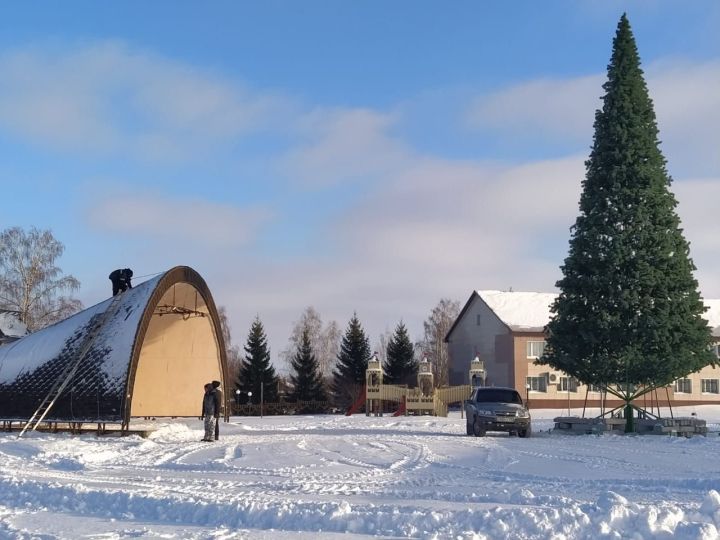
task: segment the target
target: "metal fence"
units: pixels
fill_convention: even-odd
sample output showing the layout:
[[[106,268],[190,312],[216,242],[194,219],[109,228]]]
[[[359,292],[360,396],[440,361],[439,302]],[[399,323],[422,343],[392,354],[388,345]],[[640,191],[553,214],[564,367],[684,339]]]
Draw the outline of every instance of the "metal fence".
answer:
[[[283,415],[306,414],[329,414],[338,412],[329,401],[305,401],[291,402],[281,401],[261,404],[240,404],[233,402],[231,406],[231,415],[242,416]]]

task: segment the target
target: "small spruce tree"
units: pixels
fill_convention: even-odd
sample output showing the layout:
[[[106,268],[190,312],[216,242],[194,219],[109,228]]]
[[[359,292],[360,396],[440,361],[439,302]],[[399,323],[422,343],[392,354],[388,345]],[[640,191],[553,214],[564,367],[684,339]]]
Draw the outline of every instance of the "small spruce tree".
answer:
[[[252,392],[251,400],[253,404],[259,404],[261,399],[261,386],[263,389],[263,396],[264,402],[276,402],[278,398],[278,380],[270,359],[270,353],[267,343],[267,338],[260,318],[256,317],[251,326],[244,350],[245,356],[241,363],[236,387],[245,393]]]
[[[296,352],[291,362],[292,371],[290,378],[293,385],[293,390],[289,397],[291,401],[325,401],[327,398],[323,384],[323,380],[320,370],[319,364],[312,350],[309,331],[306,327],[302,333]],[[315,412],[307,410],[302,412]]]
[[[384,381],[388,384],[412,384],[416,377],[418,366],[414,356],[414,348],[407,333],[407,329],[402,321],[395,327],[395,331],[388,343],[386,351],[386,361],[383,366],[384,374]]]
[[[671,181],[659,144],[655,113],[643,76],[636,44],[627,17],[623,14],[618,25],[605,84],[602,110],[596,111],[594,139],[580,200],[580,214],[572,230],[569,252],[562,268],[563,277],[557,284],[561,292],[552,307],[554,315],[546,329],[548,347],[540,362],[561,370],[587,384],[597,384],[625,402],[626,431],[634,431],[632,401],[642,395],[712,363],[714,359],[709,350],[710,330],[702,316],[704,308],[693,273],[695,268],[675,210],[677,203],[669,188]]]
[[[337,358],[336,368],[333,373],[332,393],[337,406],[343,409],[347,408],[357,399],[358,395],[364,384],[368,362],[371,356],[369,341],[356,314],[354,314],[349,323],[342,340],[340,351]]]

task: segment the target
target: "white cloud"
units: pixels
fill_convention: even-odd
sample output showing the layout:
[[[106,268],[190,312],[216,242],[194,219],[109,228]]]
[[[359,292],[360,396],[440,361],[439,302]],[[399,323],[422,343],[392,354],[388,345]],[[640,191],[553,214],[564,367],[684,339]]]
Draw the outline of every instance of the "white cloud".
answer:
[[[720,61],[697,63],[679,60],[666,60],[650,64],[646,71],[646,78],[651,98],[654,102],[664,152],[669,161],[671,170],[686,170],[703,174],[715,172],[720,164],[720,132],[717,128],[720,118]],[[601,74],[564,79],[547,79],[530,81],[487,95],[477,97],[468,108],[466,120],[470,127],[528,140],[541,141],[547,137],[572,143],[583,143],[587,146],[591,144],[595,110],[601,107],[602,86],[607,75]]]
[[[687,170],[701,174],[720,174],[720,94],[720,61],[699,64],[677,61],[657,63],[648,69],[648,85],[655,104],[663,150],[668,161],[670,171]]]
[[[406,164],[410,156],[409,149],[400,141],[387,135],[387,131],[395,121],[392,116],[365,109],[321,109],[309,113],[300,120],[298,133],[305,140],[282,160],[281,169],[284,175],[306,186],[318,188],[355,180],[369,181],[386,176]]]
[[[687,179],[673,183],[672,189],[678,200],[678,211],[686,239],[690,242],[690,254],[697,268],[696,276],[699,282],[701,291],[707,298],[720,298],[720,277],[718,271],[720,267],[720,222],[717,218],[717,202],[720,198],[720,177],[715,178]]]
[[[219,143],[226,137],[235,137],[281,125],[281,119],[292,114],[292,105],[282,97],[250,92],[234,81],[207,71],[174,62],[168,59],[136,51],[120,43],[106,42],[72,50],[54,51],[31,49],[5,53],[0,58],[0,126],[29,140],[55,148],[123,154],[148,158],[183,158],[196,149]]]
[[[91,226],[114,233],[133,234],[143,238],[145,243],[170,241],[183,244],[189,248],[197,249],[201,246],[216,248],[232,248],[246,244],[254,240],[259,227],[271,217],[269,211],[259,208],[241,209],[228,205],[218,204],[196,199],[177,200],[149,194],[114,197],[102,200],[93,205],[88,212],[88,220]]]
[[[343,328],[356,310],[373,342],[382,331],[404,318],[414,338],[422,333],[422,321],[443,296],[464,302],[474,288],[552,291],[566,253],[570,227],[577,215],[580,184],[584,176],[583,155],[518,165],[434,159],[407,152],[406,159],[394,162],[377,177],[382,189],[364,195],[352,207],[324,225],[321,233],[310,240],[314,247],[292,257],[261,256],[248,250],[227,249],[231,242],[247,240],[263,221],[254,213],[187,201],[159,201],[146,197],[106,201],[93,212],[95,224],[117,231],[129,231],[162,241],[165,235],[199,244],[211,241],[218,231],[232,233],[205,248],[202,255],[186,252],[180,262],[196,267],[208,280],[217,302],[229,308],[236,342],[241,344],[255,314],[261,315],[275,354],[284,348],[292,325],[306,306],[314,305],[326,320],[336,319]],[[709,297],[720,297],[720,284],[715,276],[719,261],[718,239],[720,235],[712,206],[720,194],[720,182],[714,179],[676,181],[673,185],[698,272],[702,292]],[[154,269],[168,256],[163,252],[145,263]],[[317,255],[317,246],[331,256]],[[134,223],[125,223],[126,216],[134,216]]]
[[[297,146],[276,161],[285,176],[319,191],[356,181],[364,195],[319,228],[304,256],[259,255],[246,248],[256,242],[262,227],[275,215],[263,208],[243,208],[201,200],[177,199],[152,193],[107,197],[92,205],[87,218],[94,228],[143,239],[134,249],[143,250],[143,263],[154,270],[167,263],[170,250],[178,263],[193,265],[207,278],[219,303],[228,306],[239,343],[256,313],[262,315],[276,353],[284,346],[292,323],[307,305],[314,305],[326,319],[336,319],[343,327],[355,309],[373,337],[403,318],[417,336],[430,309],[444,296],[464,301],[474,288],[491,288],[546,291],[554,289],[577,208],[585,154],[521,165],[442,159],[421,154],[393,133],[398,116],[363,108],[349,109],[320,108],[301,114],[286,100],[247,91],[231,80],[111,43],[68,53],[22,52],[0,56],[0,126],[48,146],[158,158],[183,157],[195,147],[280,126],[284,117],[288,134],[297,137]],[[602,75],[559,81],[536,81],[476,100],[470,117],[475,127],[515,136],[591,141],[593,113],[601,93]],[[718,131],[717,64],[686,66],[675,64],[648,70],[670,166],[677,160],[694,158],[717,170]],[[720,285],[715,278],[719,235],[712,205],[718,198],[718,180],[676,181],[675,185],[704,293],[720,298]]]
[[[549,136],[574,140],[587,138],[587,133],[591,134],[595,110],[601,106],[603,75],[592,75],[571,79],[547,79],[531,81],[514,86],[489,95],[476,98],[470,107],[466,119],[469,125],[477,128],[497,130],[501,133],[514,133],[526,137],[534,138]]]
[[[542,285],[537,268],[528,273],[530,261],[537,259],[546,236],[565,237],[576,212],[583,167],[581,157],[518,166],[486,166],[480,163],[461,163],[426,160],[390,181],[383,191],[365,201],[346,217],[336,234],[354,247],[354,256],[362,259],[373,275],[366,282],[382,281],[382,272],[389,269],[399,291],[412,285],[414,291],[434,291],[433,295],[441,295],[443,290],[468,291],[474,288]],[[555,279],[546,275],[545,287],[553,287]]]
[[[410,155],[405,167],[381,177],[382,189],[359,199],[354,207],[326,225],[323,237],[314,239],[332,252],[332,257],[301,256],[279,264],[254,258],[252,263],[228,262],[227,268],[240,268],[239,273],[222,270],[211,280],[217,283],[218,294],[239,326],[235,333],[246,332],[254,314],[260,313],[275,351],[283,348],[292,324],[306,305],[314,305],[326,319],[336,319],[343,327],[356,309],[372,339],[404,318],[414,336],[421,332],[423,319],[441,298],[448,297],[464,301],[474,288],[508,288],[552,291],[562,261],[544,253],[547,236],[566,246],[569,228],[575,217],[584,161],[579,157],[516,166],[437,160]]]
[[[379,176],[381,189],[363,196],[353,207],[325,226],[323,237],[314,239],[334,254],[329,258],[306,256],[279,263],[255,260],[239,274],[225,275],[219,279],[221,295],[240,326],[236,332],[245,333],[254,314],[260,313],[276,352],[284,346],[292,324],[306,305],[314,305],[326,319],[336,319],[343,327],[355,309],[373,339],[403,318],[416,338],[422,332],[422,321],[440,298],[449,297],[464,302],[473,289],[480,288],[550,291],[561,276],[560,267],[567,253],[570,228],[577,215],[585,155],[517,165],[433,159],[408,152],[407,159],[388,168],[389,174]],[[720,297],[720,283],[715,276],[720,260],[718,247],[719,227],[713,219],[713,204],[720,194],[720,182],[710,179],[699,181],[679,181],[672,185],[680,201],[678,209],[691,244],[702,292],[709,297]]]

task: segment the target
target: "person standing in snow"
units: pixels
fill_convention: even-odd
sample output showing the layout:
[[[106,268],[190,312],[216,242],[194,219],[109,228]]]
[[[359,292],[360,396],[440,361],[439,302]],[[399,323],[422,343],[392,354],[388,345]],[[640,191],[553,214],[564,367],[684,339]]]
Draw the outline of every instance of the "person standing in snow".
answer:
[[[214,380],[211,383],[213,391],[216,395],[216,400],[218,407],[216,417],[216,421],[214,431],[214,440],[218,441],[219,437],[219,418],[223,411],[223,407],[224,403],[223,398],[223,393],[220,381]]]
[[[217,394],[214,390],[212,384],[208,383],[204,386],[205,392],[203,398],[201,419],[204,420],[204,435],[203,442],[214,442],[215,428],[220,409],[220,404],[218,400]]]

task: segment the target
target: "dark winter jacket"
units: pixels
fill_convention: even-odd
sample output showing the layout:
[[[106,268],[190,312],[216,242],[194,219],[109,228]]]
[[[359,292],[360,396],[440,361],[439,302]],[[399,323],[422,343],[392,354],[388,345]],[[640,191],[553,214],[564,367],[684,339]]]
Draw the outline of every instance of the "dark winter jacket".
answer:
[[[220,401],[218,395],[218,393],[213,390],[205,393],[203,398],[202,407],[202,417],[211,416],[218,418],[220,414]]]
[[[110,273],[109,278],[111,280],[113,287],[113,292],[114,296],[118,292],[127,290],[132,288],[131,280],[133,275],[133,271],[128,268],[123,269],[117,269]]]
[[[223,397],[223,393],[220,381],[215,380],[211,382],[213,388],[213,392],[217,395],[217,399],[219,406],[219,415],[223,414],[224,404]]]
[[[126,268],[121,271],[121,282],[123,282],[127,287],[131,289],[132,287],[131,280],[133,275],[133,271],[130,268]]]

